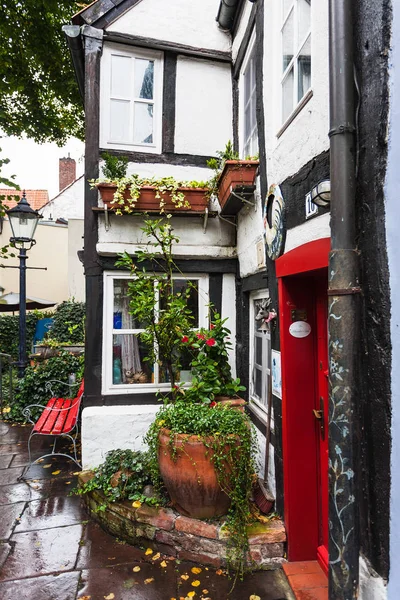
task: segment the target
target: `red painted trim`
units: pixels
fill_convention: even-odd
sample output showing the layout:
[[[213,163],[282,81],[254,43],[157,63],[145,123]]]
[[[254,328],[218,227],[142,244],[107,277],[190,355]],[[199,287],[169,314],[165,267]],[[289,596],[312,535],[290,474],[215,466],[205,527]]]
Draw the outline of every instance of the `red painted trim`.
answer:
[[[327,267],[328,263],[331,242],[330,238],[323,238],[302,245],[286,253],[275,261],[276,271],[276,276],[281,277],[305,272]]]
[[[318,562],[320,565],[326,576],[328,576],[329,564],[329,559],[328,552],[326,546],[319,546],[317,550],[317,558]]]

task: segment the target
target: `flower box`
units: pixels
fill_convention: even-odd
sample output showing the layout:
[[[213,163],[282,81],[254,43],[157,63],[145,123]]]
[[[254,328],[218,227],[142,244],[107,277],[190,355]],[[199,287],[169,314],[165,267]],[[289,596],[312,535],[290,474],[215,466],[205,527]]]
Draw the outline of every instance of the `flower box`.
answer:
[[[238,186],[252,186],[254,183],[259,164],[259,161],[249,160],[238,161],[236,160],[227,160],[224,165],[222,172],[218,180],[218,199],[223,213],[224,209],[233,189]]]
[[[143,186],[140,191],[140,195],[135,204],[133,209],[129,211],[132,202],[129,188],[127,188],[124,194],[125,204],[114,204],[114,194],[117,189],[117,185],[110,183],[101,183],[96,186],[100,193],[102,201],[110,209],[119,209],[123,212],[147,212],[149,211],[160,212],[160,201],[164,203],[163,208],[163,212],[183,212],[187,211],[203,213],[208,206],[209,200],[209,190],[206,188],[194,188],[186,187],[178,188],[178,192],[184,193],[186,199],[190,205],[190,209],[185,206],[178,207],[172,202],[170,193],[161,194],[161,198],[156,197],[157,189],[152,186]]]

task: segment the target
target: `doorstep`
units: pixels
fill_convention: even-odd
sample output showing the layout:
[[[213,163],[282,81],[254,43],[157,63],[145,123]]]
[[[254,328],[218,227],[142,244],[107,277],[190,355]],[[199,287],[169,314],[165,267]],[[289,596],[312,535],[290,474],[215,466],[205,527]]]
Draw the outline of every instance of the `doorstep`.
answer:
[[[317,561],[302,561],[300,562],[293,562],[284,564],[283,569],[295,596],[296,600],[328,600],[328,579]]]
[[[84,495],[83,499],[92,518],[100,523],[105,530],[120,539],[133,545],[150,547],[157,551],[180,559],[218,568],[226,566],[228,536],[224,527],[224,518],[206,521],[185,517],[170,508],[158,508],[145,505],[133,509],[132,502],[109,503],[101,491],[95,490]],[[286,562],[285,553],[286,532],[282,521],[277,518],[266,523],[256,523],[248,529],[250,550],[247,563],[257,570],[279,568]],[[79,475],[79,481],[82,485],[94,475],[89,472],[84,472]]]

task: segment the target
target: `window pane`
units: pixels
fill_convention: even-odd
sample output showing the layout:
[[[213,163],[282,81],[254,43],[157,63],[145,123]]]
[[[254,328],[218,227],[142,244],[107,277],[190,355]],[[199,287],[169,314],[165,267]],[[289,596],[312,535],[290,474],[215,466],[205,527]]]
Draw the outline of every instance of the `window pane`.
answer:
[[[111,60],[111,96],[118,98],[129,98],[131,94],[130,84],[131,86],[131,58],[123,56],[112,55]]]
[[[154,61],[150,61],[145,59],[135,59],[135,80],[134,93],[136,98],[153,99],[154,75]]]
[[[311,0],[298,0],[298,45],[300,45],[309,31],[311,26]]]
[[[113,336],[113,347],[112,380],[114,385],[123,384],[127,384],[131,385],[138,384],[151,383],[154,381],[153,366],[147,361],[142,360],[147,356],[147,349],[136,334],[118,334]]]
[[[293,100],[294,78],[294,72],[292,68],[289,72],[283,83],[282,88],[282,103],[283,121],[285,121],[292,111],[294,107],[293,106]]]
[[[123,279],[114,279],[114,300],[113,323],[113,329],[142,329],[143,325],[133,318],[133,316],[129,314],[129,306],[130,302],[128,296],[129,280]]]
[[[129,141],[130,105],[130,101],[116,100],[111,100],[110,111],[110,136],[113,141]]]
[[[294,12],[292,11],[285,24],[282,31],[282,40],[283,56],[283,60],[282,71],[284,72],[288,66],[294,55]]]
[[[262,397],[262,371],[259,369],[255,368],[254,371],[254,390],[256,395],[261,399]]]
[[[135,102],[134,132],[134,143],[145,144],[153,144],[153,105],[151,104]]]
[[[306,42],[300,52],[298,59],[298,100],[299,102],[304,95],[311,86],[311,36],[309,36]]]
[[[197,280],[177,279],[173,279],[173,288],[174,294],[183,294],[189,287],[189,294],[187,302],[187,305],[191,312],[194,318],[193,324],[193,328],[199,328],[199,300],[197,288]],[[160,310],[165,309],[165,298],[160,293]]]

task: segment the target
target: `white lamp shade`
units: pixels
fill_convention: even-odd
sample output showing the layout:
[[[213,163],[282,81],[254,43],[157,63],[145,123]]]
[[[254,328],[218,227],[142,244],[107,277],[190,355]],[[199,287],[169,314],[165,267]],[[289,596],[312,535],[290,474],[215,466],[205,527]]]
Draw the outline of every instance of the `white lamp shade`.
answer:
[[[41,217],[39,213],[31,208],[26,199],[24,192],[19,203],[11,209],[6,212],[8,216],[13,235],[12,241],[16,242],[29,244],[32,243],[38,222]]]
[[[313,203],[319,206],[324,207],[328,206],[330,203],[330,191],[331,187],[330,184],[330,180],[322,180],[317,185],[312,188],[311,193],[311,199]]]

